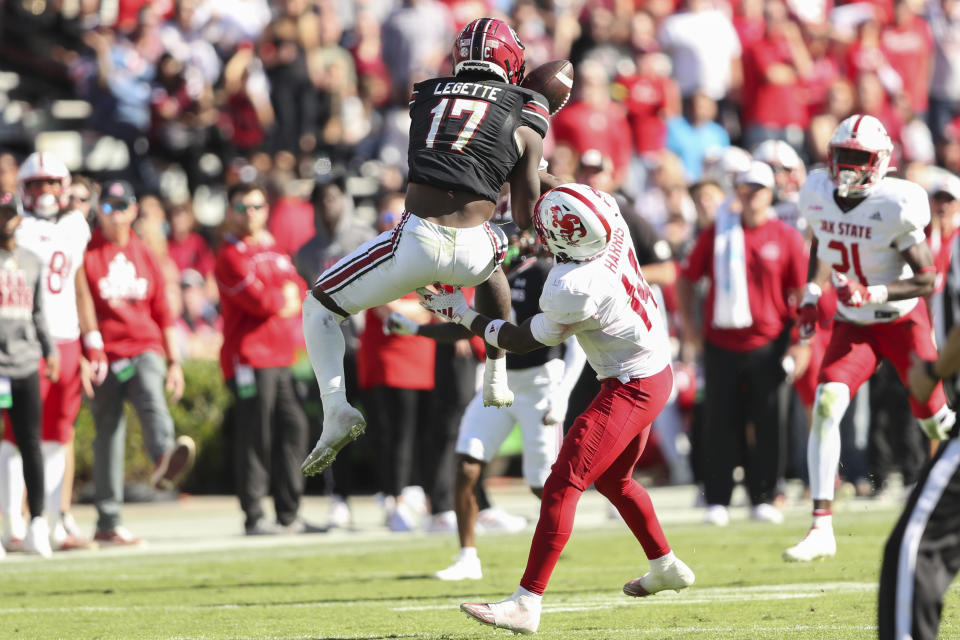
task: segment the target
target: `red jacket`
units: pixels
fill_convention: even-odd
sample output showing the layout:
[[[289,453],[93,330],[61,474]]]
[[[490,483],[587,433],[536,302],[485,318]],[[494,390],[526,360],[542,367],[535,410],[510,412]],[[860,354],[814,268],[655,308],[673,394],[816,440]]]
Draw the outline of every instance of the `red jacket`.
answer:
[[[85,273],[93,299],[100,332],[103,337],[107,358],[112,361],[137,355],[149,351],[164,353],[163,330],[173,324],[165,293],[165,284],[159,262],[136,235],[131,233],[129,243],[123,248],[107,240],[99,228],[94,230],[84,260]]]
[[[216,256],[214,272],[220,294],[224,341],[221,351],[220,362],[225,381],[233,378],[235,364],[246,364],[256,369],[291,366],[295,359],[300,333],[295,326],[299,317],[282,318],[278,314],[285,304],[282,289],[285,282],[293,281],[302,292],[307,286],[298,275],[289,257],[277,249],[272,242],[256,244],[249,239],[242,240],[228,233]]]

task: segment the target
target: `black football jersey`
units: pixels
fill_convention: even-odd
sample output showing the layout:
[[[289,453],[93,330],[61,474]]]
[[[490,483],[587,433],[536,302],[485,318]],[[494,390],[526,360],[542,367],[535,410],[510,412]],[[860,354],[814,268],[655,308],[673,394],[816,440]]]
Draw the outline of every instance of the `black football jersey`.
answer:
[[[416,84],[410,99],[411,124],[408,155],[409,181],[446,189],[468,191],[494,202],[520,156],[514,136],[515,129],[526,125],[544,136],[549,126],[547,101],[541,94],[512,84],[489,80],[465,82],[454,77],[428,79]]]
[[[508,274],[508,280],[511,291],[512,310],[515,315],[514,322],[519,325],[540,312],[539,302],[552,262],[545,259],[529,258]],[[544,365],[550,360],[564,357],[562,344],[539,349],[523,354],[507,352],[506,369],[524,369]]]

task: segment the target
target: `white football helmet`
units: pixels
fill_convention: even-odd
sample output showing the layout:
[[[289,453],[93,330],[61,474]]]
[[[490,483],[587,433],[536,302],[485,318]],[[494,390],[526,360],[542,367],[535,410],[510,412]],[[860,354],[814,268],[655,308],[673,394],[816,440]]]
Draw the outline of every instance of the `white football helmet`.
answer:
[[[559,262],[585,262],[598,257],[603,253],[610,240],[612,227],[616,225],[621,215],[613,196],[583,184],[564,184],[548,191],[541,196],[536,205],[533,219],[535,228],[540,239]]]
[[[893,145],[882,123],[873,116],[857,114],[849,117],[838,125],[828,145],[828,171],[837,188],[838,194],[842,197],[864,197],[887,173],[893,149]]]
[[[786,199],[792,200],[806,178],[806,169],[803,161],[791,145],[784,141],[771,139],[763,142],[755,147],[752,154],[754,158],[769,165],[774,169],[776,181],[776,197],[781,200]]]
[[[38,217],[53,217],[69,205],[69,189],[71,182],[71,176],[65,164],[51,152],[35,152],[26,158],[19,169],[18,184],[20,195],[24,208]],[[29,182],[39,180],[60,180],[60,195],[46,194],[34,199],[27,186]]]

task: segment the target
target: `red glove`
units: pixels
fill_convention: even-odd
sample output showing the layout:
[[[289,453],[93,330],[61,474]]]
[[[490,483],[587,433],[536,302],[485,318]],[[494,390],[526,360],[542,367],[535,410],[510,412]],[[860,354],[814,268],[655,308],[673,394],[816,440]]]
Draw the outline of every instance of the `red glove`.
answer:
[[[816,331],[818,320],[818,312],[816,304],[807,304],[800,307],[798,321],[798,334],[801,339],[809,339],[813,337]]]
[[[861,307],[868,304],[884,304],[888,298],[888,291],[885,285],[866,286],[859,282],[848,279],[845,275],[835,273],[833,277],[839,301],[843,304],[854,307]]]
[[[84,357],[90,362],[93,375],[92,381],[94,385],[99,385],[103,383],[109,371],[109,364],[104,349],[104,344],[102,336],[99,331],[92,331],[84,334],[82,342],[82,349]]]

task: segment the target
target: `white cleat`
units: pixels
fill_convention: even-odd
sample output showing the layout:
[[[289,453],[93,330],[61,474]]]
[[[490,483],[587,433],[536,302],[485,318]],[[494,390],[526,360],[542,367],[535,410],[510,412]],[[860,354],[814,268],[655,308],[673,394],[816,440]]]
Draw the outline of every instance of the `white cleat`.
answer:
[[[477,603],[464,603],[460,605],[460,609],[469,616],[482,623],[500,628],[507,629],[518,634],[532,634],[536,632],[539,625],[541,610],[541,603],[539,599],[527,596],[520,596],[514,595],[507,599],[499,602],[485,604]]]
[[[478,557],[467,558],[463,557],[459,557],[455,563],[448,568],[435,572],[434,577],[440,580],[447,581],[476,580],[482,579],[482,574],[481,563]]]
[[[808,562],[820,558],[825,558],[834,556],[836,552],[836,541],[832,529],[811,527],[806,536],[796,544],[783,552],[782,556],[785,561],[792,562]]]
[[[781,524],[784,519],[783,513],[771,504],[767,503],[763,503],[752,506],[750,516],[752,520],[776,524]]]
[[[720,527],[726,527],[729,523],[729,515],[727,507],[723,505],[709,505],[705,511],[703,521],[707,524],[711,524]]]
[[[23,550],[28,553],[37,554],[43,557],[48,558],[52,556],[52,548],[50,542],[50,531],[48,523],[44,517],[35,517],[29,523],[26,535],[23,541]]]
[[[666,590],[671,589],[677,592],[694,584],[695,580],[695,574],[686,564],[676,557],[671,564],[661,571],[650,571],[643,576],[626,583],[623,587],[623,592],[627,595],[635,597],[644,597]]]
[[[498,507],[490,507],[479,512],[476,523],[477,531],[481,533],[494,532],[507,532],[514,533],[523,530],[527,525],[527,521],[524,517],[511,514]]]
[[[325,415],[323,431],[314,448],[301,465],[300,471],[306,476],[311,476],[322,472],[332,464],[340,450],[363,434],[367,423],[362,413],[348,404],[344,404],[333,412],[329,418]]]

